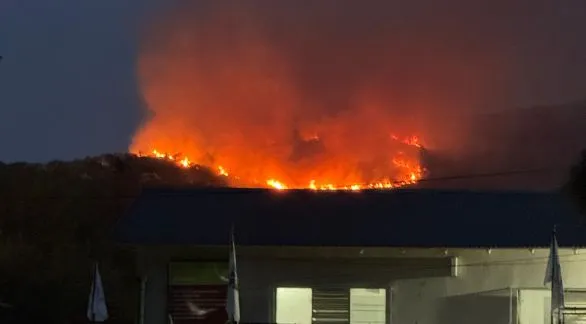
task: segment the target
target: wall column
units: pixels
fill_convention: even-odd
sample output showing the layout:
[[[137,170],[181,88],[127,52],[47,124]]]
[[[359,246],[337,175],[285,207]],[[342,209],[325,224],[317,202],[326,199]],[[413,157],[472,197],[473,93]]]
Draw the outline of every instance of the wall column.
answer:
[[[139,314],[139,322],[142,318],[142,324],[168,324],[167,301],[168,279],[168,263],[166,260],[157,258],[147,258],[142,264],[141,278],[144,280],[141,286],[141,299],[141,314]]]

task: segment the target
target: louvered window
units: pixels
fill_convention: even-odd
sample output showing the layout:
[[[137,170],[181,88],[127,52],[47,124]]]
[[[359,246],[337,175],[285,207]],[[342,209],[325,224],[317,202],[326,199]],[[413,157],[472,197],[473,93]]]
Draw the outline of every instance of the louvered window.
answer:
[[[350,290],[350,324],[386,324],[387,298],[386,289],[367,289],[357,288]]]
[[[317,324],[348,324],[350,320],[350,295],[348,289],[330,288],[332,289],[322,288],[314,288],[312,292],[312,323]]]
[[[276,322],[282,324],[385,324],[387,317],[387,303],[386,289],[368,289],[326,288],[322,287],[310,288],[293,288],[281,287],[276,290]]]

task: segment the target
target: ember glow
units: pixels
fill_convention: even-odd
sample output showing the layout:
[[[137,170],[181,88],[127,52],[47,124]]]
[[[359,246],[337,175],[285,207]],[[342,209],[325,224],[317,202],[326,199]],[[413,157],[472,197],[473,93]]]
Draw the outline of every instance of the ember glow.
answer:
[[[366,6],[356,1],[331,2],[263,1],[201,1],[181,3],[181,8],[164,13],[145,30],[138,61],[138,74],[142,96],[152,115],[134,137],[129,151],[172,161],[183,167],[202,165],[210,167],[236,187],[269,187],[281,190],[299,188],[330,190],[390,189],[418,182],[427,173],[421,161],[421,152],[444,133],[431,128],[442,123],[440,111],[474,102],[487,87],[488,75],[497,75],[490,52],[479,50],[465,60],[460,59],[458,47],[439,42],[435,27],[428,30],[396,28],[385,15],[393,13],[384,2]],[[451,42],[459,40],[450,28]],[[467,34],[462,37],[463,42],[470,40]]]
[[[219,165],[215,167],[218,175],[230,178],[235,186],[242,186],[265,187],[272,188],[278,190],[284,190],[292,188],[299,189],[309,189],[319,191],[334,191],[338,190],[357,191],[365,189],[391,189],[415,183],[423,177],[424,173],[424,169],[417,159],[411,159],[407,158],[403,151],[399,151],[392,161],[398,173],[402,178],[384,178],[374,182],[362,183],[354,183],[318,182],[313,178],[305,185],[295,182],[293,186],[273,178],[267,179],[263,184],[256,181],[242,181],[240,177],[231,175],[223,166]],[[190,168],[199,165],[180,153],[175,154],[163,153],[155,149],[147,153],[137,152],[138,155],[161,159],[174,163],[178,166],[185,168]],[[400,140],[395,135],[391,135],[392,139],[411,147],[420,148],[421,146],[417,137],[413,136]]]

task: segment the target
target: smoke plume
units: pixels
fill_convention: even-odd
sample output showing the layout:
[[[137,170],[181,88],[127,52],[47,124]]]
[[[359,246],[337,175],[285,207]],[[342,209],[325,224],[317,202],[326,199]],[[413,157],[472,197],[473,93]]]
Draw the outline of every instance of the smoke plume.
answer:
[[[404,177],[397,161],[398,156],[406,163],[418,164],[419,155],[399,139],[416,136],[428,147],[440,147],[465,141],[466,129],[460,116],[468,109],[492,104],[514,70],[507,58],[507,36],[503,31],[508,20],[500,13],[520,11],[520,6],[499,1],[484,5],[458,0],[426,7],[422,1],[397,2],[383,1],[325,0],[315,1],[269,0],[225,1],[183,1],[153,20],[144,33],[138,68],[144,100],[153,114],[136,135],[131,150],[148,152],[154,149],[172,153],[179,152],[199,163],[216,166],[220,165],[242,177],[261,182],[268,178],[275,178],[301,186],[316,178],[323,183],[350,183]],[[492,23],[497,16],[501,19],[499,24]]]

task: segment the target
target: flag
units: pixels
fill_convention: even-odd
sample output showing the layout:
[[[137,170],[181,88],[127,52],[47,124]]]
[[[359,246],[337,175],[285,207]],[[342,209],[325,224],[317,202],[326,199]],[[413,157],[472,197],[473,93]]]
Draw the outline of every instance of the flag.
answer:
[[[92,282],[89,298],[88,304],[87,315],[88,319],[92,322],[103,322],[108,319],[108,312],[106,304],[103,286],[97,263],[96,263],[94,267]]]
[[[227,296],[226,309],[228,315],[228,319],[233,322],[236,323],[240,321],[240,305],[239,294],[238,279],[236,261],[236,255],[234,237],[234,232],[232,228],[231,234],[230,245],[229,268],[229,275]]]
[[[544,281],[544,286],[551,282],[551,313],[553,317],[554,311],[558,311],[558,315],[559,315],[564,306],[564,292],[561,268],[559,258],[558,250],[558,246],[556,238],[555,231],[552,234],[550,249],[550,253],[549,257],[545,276]]]

